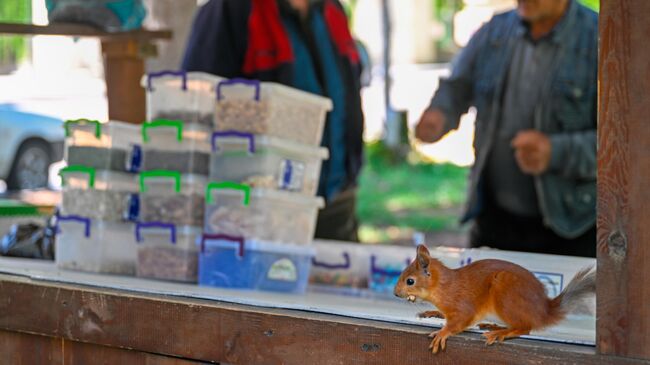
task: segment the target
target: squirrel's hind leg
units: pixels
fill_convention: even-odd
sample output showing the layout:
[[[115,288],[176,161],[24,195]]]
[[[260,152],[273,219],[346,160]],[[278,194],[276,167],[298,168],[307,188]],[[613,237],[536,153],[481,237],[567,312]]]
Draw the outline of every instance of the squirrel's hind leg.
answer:
[[[522,335],[526,335],[530,333],[530,329],[517,329],[507,328],[505,329],[495,330],[482,334],[486,339],[486,345],[491,345],[496,342],[502,342],[507,339],[512,338],[518,337]]]

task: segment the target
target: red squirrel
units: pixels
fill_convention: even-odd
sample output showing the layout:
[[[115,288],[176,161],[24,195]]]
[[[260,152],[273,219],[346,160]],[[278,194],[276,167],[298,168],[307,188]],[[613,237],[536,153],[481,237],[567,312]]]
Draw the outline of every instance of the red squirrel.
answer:
[[[395,296],[414,302],[418,299],[433,303],[439,311],[420,312],[419,317],[437,317],[447,319],[443,329],[433,332],[428,336],[433,339],[429,347],[434,354],[445,349],[447,338],[462,331],[484,319],[488,315],[495,315],[503,321],[507,327],[502,327],[495,325],[479,325],[479,328],[491,330],[483,334],[487,345],[510,338],[528,334],[532,331],[555,325],[564,319],[572,309],[590,295],[595,294],[596,275],[592,268],[586,268],[577,273],[560,294],[554,298],[548,298],[543,285],[531,272],[520,266],[506,261],[490,259],[476,261],[466,266],[456,269],[447,268],[438,260],[431,257],[427,248],[423,245],[418,245],[416,259],[402,272],[394,289]]]

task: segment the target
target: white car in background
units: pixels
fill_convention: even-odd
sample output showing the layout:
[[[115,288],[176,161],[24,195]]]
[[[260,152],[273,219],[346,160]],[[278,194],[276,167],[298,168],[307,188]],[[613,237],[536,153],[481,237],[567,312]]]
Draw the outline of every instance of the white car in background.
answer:
[[[15,110],[6,106],[0,106],[0,179],[5,181],[8,190],[48,188],[50,165],[61,160],[63,156],[64,130],[62,126],[63,121],[59,119],[37,114]]]

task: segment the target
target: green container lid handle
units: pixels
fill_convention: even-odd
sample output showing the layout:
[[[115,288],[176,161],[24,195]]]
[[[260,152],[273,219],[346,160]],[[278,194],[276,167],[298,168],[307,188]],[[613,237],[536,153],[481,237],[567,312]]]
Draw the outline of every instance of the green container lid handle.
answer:
[[[156,119],[156,120],[149,122],[144,122],[141,129],[143,142],[149,142],[150,138],[147,132],[149,129],[158,128],[176,128],[177,132],[177,136],[176,137],[179,142],[183,140],[183,122],[179,120]]]
[[[97,120],[91,120],[84,118],[80,118],[82,119],[70,120],[66,120],[64,123],[65,136],[68,137],[70,136],[70,131],[69,126],[72,124],[79,125],[94,124],[95,126],[95,137],[100,140],[101,134],[101,123]]]
[[[84,173],[88,174],[88,184],[90,188],[94,188],[95,176],[96,170],[95,168],[81,165],[72,165],[61,169],[59,174],[62,178],[62,187],[65,183],[65,179],[63,179],[63,175],[70,173]]]
[[[213,204],[212,190],[241,190],[244,194],[243,205],[248,207],[250,200],[250,186],[236,183],[232,182],[212,182],[207,185],[206,190],[206,200],[208,204]]]
[[[174,188],[176,193],[180,193],[181,189],[181,174],[179,171],[159,170],[153,170],[141,172],[139,177],[140,179],[140,192],[146,192],[146,187],[145,180],[151,178],[158,178],[162,177],[167,178],[173,178],[175,183],[175,187]]]

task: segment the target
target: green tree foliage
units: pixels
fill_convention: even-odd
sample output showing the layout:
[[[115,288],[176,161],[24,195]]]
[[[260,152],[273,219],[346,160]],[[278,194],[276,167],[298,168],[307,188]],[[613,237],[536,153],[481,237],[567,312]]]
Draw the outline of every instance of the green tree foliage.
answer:
[[[579,0],[579,2],[595,11],[599,11],[599,6],[600,0]]]
[[[16,63],[20,61],[26,57],[28,53],[28,41],[26,37],[0,35],[0,65],[4,65]],[[0,22],[25,23],[31,22],[31,2],[23,0],[0,0]]]

